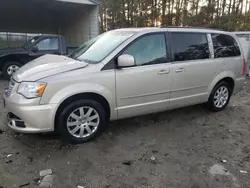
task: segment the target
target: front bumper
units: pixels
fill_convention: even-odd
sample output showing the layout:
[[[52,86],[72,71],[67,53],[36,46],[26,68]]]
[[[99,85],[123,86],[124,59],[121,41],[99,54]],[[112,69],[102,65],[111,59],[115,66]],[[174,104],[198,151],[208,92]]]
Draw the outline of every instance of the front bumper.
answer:
[[[57,106],[52,104],[46,105],[39,105],[40,98],[34,99],[27,99],[23,97],[23,96],[16,93],[12,93],[9,97],[4,96],[5,106],[5,107],[8,111],[9,112],[7,116],[8,122],[8,127],[12,129],[17,132],[26,133],[34,133],[49,132],[54,131],[54,118],[56,107]]]

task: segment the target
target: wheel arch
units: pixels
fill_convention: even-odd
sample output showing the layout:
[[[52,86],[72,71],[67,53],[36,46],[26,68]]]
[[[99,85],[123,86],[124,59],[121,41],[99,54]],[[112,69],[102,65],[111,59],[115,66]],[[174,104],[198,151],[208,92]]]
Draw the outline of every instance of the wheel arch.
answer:
[[[19,54],[21,55],[15,54],[8,54],[10,55],[6,55],[1,57],[1,61],[7,62],[10,61],[14,61],[18,62],[22,64],[24,64],[23,60],[19,57],[24,56],[24,55]]]
[[[103,106],[106,113],[107,119],[108,120],[110,120],[111,112],[111,108],[109,103],[107,99],[103,96],[99,94],[92,92],[83,92],[85,93],[80,93],[70,96],[62,101],[58,107],[56,111],[54,120],[55,130],[57,130],[58,122],[60,113],[63,111],[64,107],[65,107],[72,102],[75,101],[83,99],[90,99],[94,100],[98,102]]]
[[[213,112],[217,112],[222,110],[226,107],[230,100],[230,98],[233,92],[235,83],[233,78],[231,77],[225,77],[217,81],[212,90],[209,96],[208,103],[207,101],[207,105],[211,111],[212,110]],[[221,99],[221,96],[219,96],[222,93],[219,93],[217,98],[216,97],[216,101],[214,101],[215,99],[215,95],[219,88],[226,85],[227,87],[231,87],[228,89],[230,90],[226,99],[226,102],[224,97],[223,97],[224,99]],[[219,92],[221,92],[220,90]],[[225,94],[224,92],[223,94]]]
[[[7,55],[0,57],[0,70],[2,70],[4,66],[7,62],[11,62],[12,61],[17,62],[23,65],[24,65],[24,63],[17,55],[13,54],[8,54],[10,55]]]
[[[222,81],[224,81],[228,83],[231,88],[232,94],[235,86],[235,82],[233,78],[229,77],[226,77],[224,78],[218,82],[218,83]]]
[[[208,91],[209,95],[209,97],[214,88],[217,84],[223,81],[226,81],[230,86],[232,90],[232,94],[235,86],[235,75],[233,73],[229,72],[227,73],[223,73],[218,75],[213,81],[210,85]]]

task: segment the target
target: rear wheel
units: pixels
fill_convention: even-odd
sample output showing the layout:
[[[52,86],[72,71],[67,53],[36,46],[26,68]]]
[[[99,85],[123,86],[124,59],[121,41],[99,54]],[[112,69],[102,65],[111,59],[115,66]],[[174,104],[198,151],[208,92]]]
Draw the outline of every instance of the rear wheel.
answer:
[[[14,61],[9,61],[11,62],[6,62],[3,67],[3,78],[7,80],[11,78],[10,77],[23,65],[21,63]]]
[[[211,93],[210,97],[209,98],[208,105],[211,110],[217,112],[223,110],[228,104],[230,100],[232,92],[232,89],[228,83],[224,81],[221,81],[216,85]]]
[[[106,124],[106,117],[104,109],[100,103],[93,100],[87,99],[81,99],[83,100],[76,101],[70,104],[63,110],[59,116],[59,121],[58,130],[61,136],[68,141],[76,144],[81,143],[87,142],[97,137],[99,134],[103,129]]]

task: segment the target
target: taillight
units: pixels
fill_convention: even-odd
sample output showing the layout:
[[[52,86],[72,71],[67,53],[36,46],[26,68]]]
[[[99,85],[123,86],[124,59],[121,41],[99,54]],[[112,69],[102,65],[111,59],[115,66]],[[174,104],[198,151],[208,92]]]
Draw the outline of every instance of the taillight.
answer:
[[[246,60],[244,58],[243,63],[242,74],[245,75],[246,75],[246,70],[247,72],[246,67]]]

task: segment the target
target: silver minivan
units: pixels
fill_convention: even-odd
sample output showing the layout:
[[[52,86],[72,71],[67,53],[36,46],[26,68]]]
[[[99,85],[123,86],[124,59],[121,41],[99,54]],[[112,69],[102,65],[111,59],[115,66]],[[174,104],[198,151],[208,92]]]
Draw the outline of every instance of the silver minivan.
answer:
[[[8,126],[17,132],[34,133],[58,131],[63,138],[75,143],[80,143],[88,141],[96,137],[103,129],[109,120],[114,120],[158,112],[205,102],[212,111],[220,111],[226,107],[232,94],[241,90],[244,84],[246,71],[246,63],[237,38],[233,33],[207,29],[185,28],[130,28],[110,31],[100,35],[84,44],[69,56],[45,55],[25,65],[14,74],[4,95],[5,105],[8,110]]]

